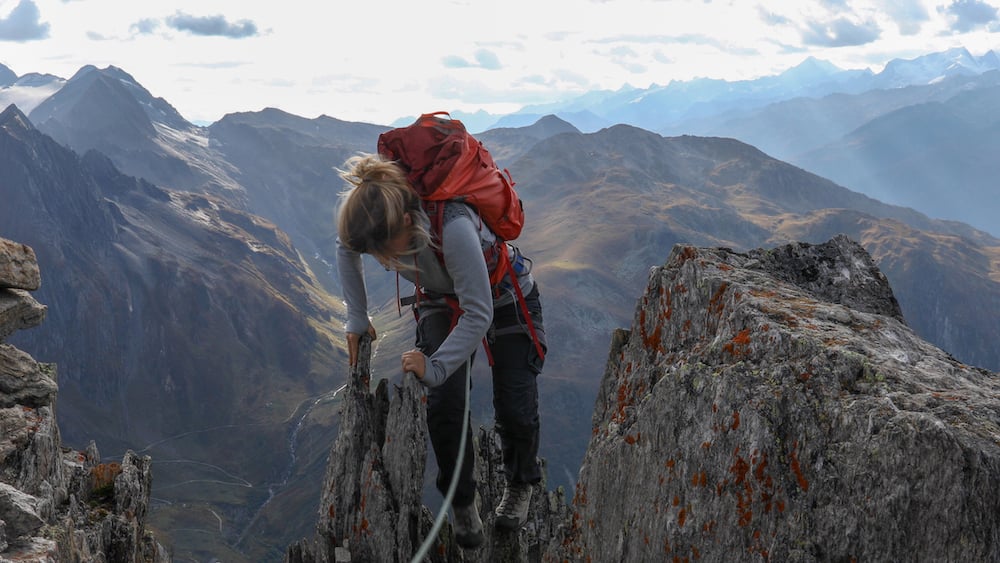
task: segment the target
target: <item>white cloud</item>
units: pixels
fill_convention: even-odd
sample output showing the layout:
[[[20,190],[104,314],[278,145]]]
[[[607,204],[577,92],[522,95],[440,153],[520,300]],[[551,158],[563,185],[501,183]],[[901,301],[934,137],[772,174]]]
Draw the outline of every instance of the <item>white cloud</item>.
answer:
[[[891,0],[886,2],[884,7],[886,14],[890,17],[897,27],[902,35],[914,35],[920,32],[923,25],[930,20],[928,11],[924,4],[918,0]]]
[[[258,35],[258,30],[256,24],[249,20],[242,20],[231,23],[223,15],[205,16],[195,16],[178,11],[173,15],[166,18],[166,24],[175,29],[189,32],[195,35],[218,36],[233,38],[243,38]]]
[[[442,58],[442,63],[445,68],[461,69],[464,68],[478,68],[492,70],[498,70],[502,67],[499,57],[491,50],[480,48],[475,51],[474,56],[474,61],[470,61],[458,55],[448,55]]]
[[[818,21],[808,22],[802,32],[802,39],[805,44],[823,47],[835,47],[863,45],[874,41],[879,38],[881,30],[877,23],[871,20],[860,22],[855,22],[843,17],[829,21]]]
[[[123,67],[155,95],[164,97],[188,119],[213,122],[226,113],[276,107],[306,117],[325,115],[386,124],[398,117],[435,109],[493,110],[561,99],[593,89],[617,90],[626,84],[640,87],[699,77],[740,80],[781,72],[811,55],[849,69],[877,66],[893,59],[964,45],[976,54],[1000,45],[990,26],[998,25],[994,0],[804,0],[796,2],[673,0],[624,0],[582,2],[578,0],[511,0],[487,16],[477,2],[448,0],[383,0],[374,13],[371,4],[357,0],[329,3],[295,0],[256,2],[233,0],[173,0],[168,4],[130,0],[0,0],[0,30],[18,20],[17,32],[32,31],[43,40],[8,40],[0,54],[3,63],[26,72],[45,72],[68,78],[84,65]]]
[[[40,21],[40,11],[33,0],[21,0],[6,17],[0,17],[0,41],[14,41],[21,42],[44,39],[49,36],[50,23]]]
[[[129,31],[134,33],[143,34],[152,34],[160,25],[160,21],[152,18],[144,18],[137,21],[130,26]]]
[[[485,49],[478,49],[475,54],[475,58],[479,67],[484,69],[495,70],[502,68],[499,57],[492,51]]]
[[[788,18],[778,13],[769,10],[762,5],[758,7],[758,16],[765,24],[774,26],[785,25],[791,23]]]
[[[951,17],[953,23],[952,27],[953,31],[961,33],[968,32],[978,28],[985,27],[989,24],[996,22],[998,18],[998,9],[990,4],[979,0],[956,0],[941,10]]]

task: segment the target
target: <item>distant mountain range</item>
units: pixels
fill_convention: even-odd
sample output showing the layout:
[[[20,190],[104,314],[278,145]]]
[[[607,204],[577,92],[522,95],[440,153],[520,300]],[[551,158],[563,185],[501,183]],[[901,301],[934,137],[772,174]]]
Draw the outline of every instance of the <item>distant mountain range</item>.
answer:
[[[278,561],[275,550],[311,532],[315,491],[336,419],[328,404],[296,426],[308,399],[343,382],[342,307],[333,268],[334,205],[343,184],[334,170],[354,151],[373,151],[382,126],[326,118],[306,119],[275,109],[228,115],[206,128],[191,124],[121,69],[85,67],[27,114],[9,107],[0,123],[0,236],[31,244],[47,277],[36,297],[50,307],[49,320],[18,345],[36,358],[60,364],[60,414],[66,440],[95,438],[107,454],[113,444],[147,449],[154,458],[154,498],[162,499],[150,522],[167,533],[177,556],[253,561]],[[554,115],[543,116],[523,127],[494,127],[477,135],[514,178],[526,208],[528,227],[517,243],[533,259],[544,299],[551,347],[541,385],[543,445],[552,484],[572,485],[590,433],[590,417],[613,329],[630,325],[650,268],[662,264],[675,243],[748,249],[796,241],[823,242],[842,232],[865,246],[888,277],[909,325],[924,338],[969,364],[1000,369],[1000,239],[965,223],[933,219],[917,210],[885,203],[807,171],[734,138],[674,135],[626,124],[591,131]],[[936,81],[935,85],[832,96],[857,123],[834,140],[898,109],[930,103],[921,120],[958,127],[990,107],[987,72]],[[396,312],[394,278],[373,265],[369,279],[379,334],[375,377],[392,377],[398,372],[398,351],[412,346],[412,322]],[[472,404],[476,422],[487,424],[492,412],[487,380],[478,380]],[[212,441],[211,429],[242,427],[225,447]],[[197,460],[206,471],[229,474],[215,483],[178,459]],[[829,66],[813,60],[791,76],[829,72]],[[856,117],[872,105],[855,101],[885,100],[869,118]],[[710,81],[687,86],[691,92],[714,87]],[[259,432],[241,425],[264,420]],[[900,105],[894,94],[906,94],[912,102]]]
[[[689,134],[737,138],[773,156],[822,175],[842,185],[884,201],[910,207],[934,217],[965,222],[1000,236],[1000,203],[988,195],[994,185],[997,137],[995,108],[976,103],[967,96],[949,99],[970,90],[983,90],[978,99],[996,99],[992,86],[1000,85],[1000,59],[993,50],[976,57],[963,47],[909,59],[893,59],[877,74],[869,69],[846,70],[812,57],[778,75],[734,82],[704,78],[639,88],[627,86],[615,91],[594,91],[562,102],[531,106],[509,115],[452,112],[474,132],[530,126],[546,115],[555,115],[586,134],[617,124],[628,124],[665,135]],[[86,88],[112,87],[111,83],[93,85],[94,66],[83,67],[70,81],[48,75],[28,74],[20,77],[0,64],[0,108],[13,102],[44,130],[55,114],[77,104],[65,103]],[[158,182],[165,174],[178,182],[169,166],[189,167],[187,184],[217,184],[220,190],[239,189],[226,171],[212,170],[210,165],[180,162],[192,159],[192,145],[180,141],[198,133],[166,102],[140,90],[134,111],[145,110],[151,121],[176,130],[177,142],[172,149],[186,153],[183,159],[137,163],[130,172]],[[891,113],[930,102],[946,103],[963,115],[964,123],[920,121],[920,111],[905,112],[885,121],[871,123]],[[135,150],[124,136],[122,147],[92,147],[113,156],[114,150]],[[116,68],[121,84],[136,84],[130,76]],[[963,139],[960,147],[941,142],[953,138]],[[411,122],[413,116],[395,121],[393,126]],[[74,133],[67,130],[61,137],[71,141]],[[71,92],[59,92],[69,82]],[[84,137],[77,145],[92,144]]]
[[[700,78],[641,88],[626,86],[616,91],[594,91],[560,102],[528,106],[511,114],[501,115],[482,112],[473,113],[453,112],[453,116],[463,119],[474,132],[497,127],[517,127],[529,125],[541,117],[553,114],[575,125],[583,132],[590,132],[616,124],[629,124],[656,132],[666,132],[672,125],[693,119],[724,114],[732,110],[743,111],[794,98],[821,98],[833,94],[856,94],[874,90],[885,90],[932,84],[954,76],[976,76],[992,70],[1000,70],[1000,58],[992,50],[976,58],[966,48],[956,48],[941,52],[932,53],[909,60],[893,59],[878,73],[865,69],[844,70],[831,63],[811,57],[778,75],[740,81]],[[392,123],[396,126],[412,120],[412,115]]]
[[[734,82],[711,79],[672,82],[643,89],[627,87],[617,91],[591,92],[565,102],[527,107],[509,116],[455,113],[475,130],[529,125],[544,115],[554,114],[587,133],[622,122],[666,135],[688,134],[730,137],[752,144],[770,155],[808,169],[849,188],[892,203],[912,207],[936,218],[960,220],[1000,236],[1000,202],[989,194],[995,190],[995,148],[999,142],[995,88],[1000,82],[1000,58],[992,50],[976,58],[963,47],[906,60],[891,60],[878,74],[867,70],[843,70],[830,63],[811,58],[779,75]],[[932,102],[942,102],[961,115],[961,122],[930,122],[920,119],[926,110],[907,111],[880,122],[873,122],[894,112]],[[946,139],[962,139],[961,144],[949,146]]]

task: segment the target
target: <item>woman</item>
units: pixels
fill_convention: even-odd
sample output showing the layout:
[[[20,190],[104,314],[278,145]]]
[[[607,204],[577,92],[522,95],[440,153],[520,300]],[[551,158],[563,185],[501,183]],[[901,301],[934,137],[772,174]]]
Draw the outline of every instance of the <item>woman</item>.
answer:
[[[401,354],[401,369],[412,373],[428,387],[427,424],[439,470],[435,485],[445,495],[453,473],[460,444],[468,373],[467,366],[480,342],[487,338],[491,358],[496,428],[501,440],[507,481],[501,501],[495,510],[497,528],[516,529],[525,523],[533,485],[542,478],[537,457],[539,438],[538,396],[536,378],[544,364],[508,278],[501,288],[490,287],[490,268],[483,252],[495,246],[496,238],[470,205],[446,201],[439,242],[433,241],[428,218],[400,166],[377,155],[361,155],[349,159],[340,175],[352,186],[343,196],[339,210],[338,268],[348,309],[347,338],[351,365],[356,363],[359,338],[366,332],[374,337],[375,331],[367,315],[367,300],[361,254],[370,254],[386,267],[414,283],[417,288],[415,310],[417,314],[416,348]],[[476,501],[471,423],[453,504],[456,538],[462,547],[477,547],[484,538]],[[530,270],[530,263],[512,245],[502,246],[514,264],[521,264],[516,280],[524,296],[542,354],[545,348],[539,292]]]

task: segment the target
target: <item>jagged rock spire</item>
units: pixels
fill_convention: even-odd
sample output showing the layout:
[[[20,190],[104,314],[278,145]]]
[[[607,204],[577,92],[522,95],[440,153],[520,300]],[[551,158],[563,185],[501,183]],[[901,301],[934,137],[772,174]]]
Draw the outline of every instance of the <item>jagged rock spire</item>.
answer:
[[[44,320],[47,308],[34,300],[28,291],[38,289],[40,282],[39,270],[32,248],[0,237],[0,561],[42,562],[59,561],[142,561],[157,563],[169,562],[169,555],[144,528],[152,481],[150,459],[127,451],[120,462],[102,463],[95,444],[84,453],[63,448],[56,419],[55,402],[57,389],[55,365],[38,363],[28,354],[3,341],[15,331],[37,326]],[[4,124],[2,117],[17,116],[17,109],[12,106],[0,116],[0,125]]]
[[[432,530],[435,515],[421,503],[427,448],[425,388],[411,376],[405,376],[389,398],[389,379],[380,379],[373,393],[370,389],[370,341],[364,339],[360,347],[358,364],[352,370],[344,390],[339,436],[332,449],[321,495],[317,534],[311,541],[304,540],[289,547],[285,559],[287,563],[359,561],[409,562]],[[536,486],[526,526],[516,533],[493,530],[493,508],[499,501],[504,484],[499,439],[493,430],[479,429],[476,469],[481,515],[486,526],[486,543],[476,550],[463,550],[456,544],[451,526],[446,520],[424,561],[445,562],[458,561],[492,563],[537,561],[549,542],[557,536],[555,529],[569,518],[563,491],[546,492],[544,481]]]
[[[0,114],[0,128],[7,130],[11,135],[18,136],[17,132],[30,131],[35,129],[28,117],[14,104],[9,104]]]

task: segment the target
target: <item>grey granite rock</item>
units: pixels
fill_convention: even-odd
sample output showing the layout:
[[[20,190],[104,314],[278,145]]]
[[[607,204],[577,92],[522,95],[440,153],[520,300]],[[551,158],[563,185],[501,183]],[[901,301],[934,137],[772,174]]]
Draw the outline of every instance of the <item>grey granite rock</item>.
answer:
[[[555,560],[630,561],[634,560],[779,561],[1000,560],[1000,382],[996,374],[965,365],[915,335],[902,320],[888,284],[860,246],[840,236],[823,245],[795,245],[743,254],[727,250],[677,246],[665,266],[653,269],[630,330],[614,336],[593,419],[593,435],[585,457],[573,503],[574,517],[561,542],[554,542],[548,555]]]

